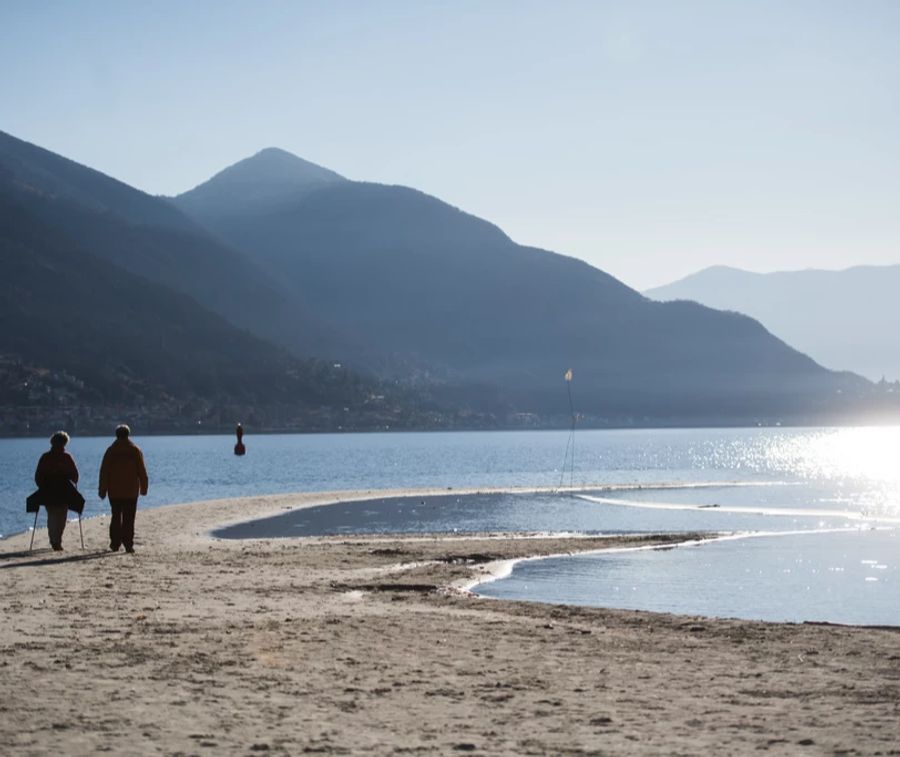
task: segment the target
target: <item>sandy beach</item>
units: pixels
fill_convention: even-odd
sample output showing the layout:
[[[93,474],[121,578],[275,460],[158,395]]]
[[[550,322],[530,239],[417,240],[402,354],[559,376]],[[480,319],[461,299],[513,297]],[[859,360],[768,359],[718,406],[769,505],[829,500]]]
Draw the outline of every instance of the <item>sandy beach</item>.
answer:
[[[493,754],[900,754],[900,630],[749,622],[487,600],[458,589],[502,560],[631,544],[664,543],[672,537],[570,538],[500,536],[219,540],[208,535],[214,527],[295,508],[374,495],[370,492],[243,498],[138,511],[136,555],[105,552],[107,518],[84,521],[85,552],[80,549],[77,523],[68,524],[62,554],[50,551],[42,528],[30,553],[27,533],[0,542],[0,753],[18,755],[114,753],[118,754],[486,753]]]

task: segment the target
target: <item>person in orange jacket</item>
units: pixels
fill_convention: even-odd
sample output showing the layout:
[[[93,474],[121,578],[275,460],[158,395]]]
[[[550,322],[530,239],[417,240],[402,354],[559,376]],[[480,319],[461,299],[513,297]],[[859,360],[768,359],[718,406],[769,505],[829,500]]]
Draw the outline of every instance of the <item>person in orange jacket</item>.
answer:
[[[100,467],[99,484],[99,496],[102,501],[108,494],[112,513],[109,531],[111,551],[117,551],[123,544],[127,553],[134,553],[134,528],[138,496],[147,496],[149,483],[142,452],[130,439],[130,428],[124,424],[117,427],[115,431],[116,439],[106,450]]]

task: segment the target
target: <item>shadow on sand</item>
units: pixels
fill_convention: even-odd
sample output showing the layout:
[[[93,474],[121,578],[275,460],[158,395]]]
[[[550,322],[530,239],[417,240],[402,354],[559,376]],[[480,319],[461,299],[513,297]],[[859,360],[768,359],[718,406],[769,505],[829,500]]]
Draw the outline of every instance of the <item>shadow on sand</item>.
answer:
[[[37,567],[69,563],[76,563],[113,556],[118,553],[107,551],[86,551],[73,554],[58,553],[48,548],[0,553],[0,570],[25,567]],[[19,562],[23,558],[31,558]]]

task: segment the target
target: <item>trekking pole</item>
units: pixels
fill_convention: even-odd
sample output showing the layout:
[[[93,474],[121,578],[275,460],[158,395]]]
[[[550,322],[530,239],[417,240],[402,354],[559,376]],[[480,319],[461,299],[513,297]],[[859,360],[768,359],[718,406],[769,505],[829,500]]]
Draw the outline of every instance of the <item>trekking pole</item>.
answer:
[[[33,547],[34,536],[36,529],[39,512],[39,507],[35,512],[35,518],[34,525],[32,530],[29,551],[32,551]]]
[[[79,530],[80,534],[81,542],[81,547],[83,551],[85,549],[83,533],[81,513],[78,513]]]

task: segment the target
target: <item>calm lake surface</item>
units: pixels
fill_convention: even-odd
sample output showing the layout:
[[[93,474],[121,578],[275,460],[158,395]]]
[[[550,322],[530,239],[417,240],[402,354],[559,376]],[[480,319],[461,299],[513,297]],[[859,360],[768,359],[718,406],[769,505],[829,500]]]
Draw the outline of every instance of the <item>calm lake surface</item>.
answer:
[[[145,452],[152,488],[141,507],[251,494],[402,487],[547,486],[571,485],[591,487],[581,494],[471,498],[448,496],[424,500],[384,501],[315,509],[281,534],[401,531],[579,531],[597,533],[706,530],[752,532],[753,537],[663,551],[624,552],[522,562],[506,578],[480,587],[480,593],[498,597],[777,620],[819,620],[900,625],[900,545],[895,529],[900,523],[900,428],[854,428],[846,429],[723,429],[578,431],[574,471],[561,472],[569,432],[475,432],[246,436],[247,456],[234,457],[232,436],[135,437]],[[44,440],[0,440],[0,534],[26,531],[34,521],[23,511],[37,458],[48,446]],[[80,466],[87,517],[108,512],[95,495],[97,469],[109,438],[74,438],[68,447]],[[604,485],[641,484],[641,489],[606,489]]]

